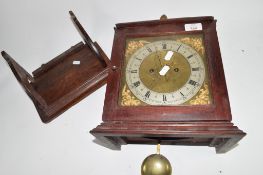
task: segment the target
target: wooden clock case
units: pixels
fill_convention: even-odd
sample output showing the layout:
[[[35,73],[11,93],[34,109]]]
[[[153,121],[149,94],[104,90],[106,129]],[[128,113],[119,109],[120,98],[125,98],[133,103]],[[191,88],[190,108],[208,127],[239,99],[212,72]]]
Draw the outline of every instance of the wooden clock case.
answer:
[[[111,61],[110,61],[97,43],[92,41],[73,13],[74,12],[70,12],[71,18],[84,41],[79,43],[34,71],[32,76],[21,66],[4,51],[2,51],[2,55],[9,65],[15,76],[33,102],[40,116],[41,120],[45,123],[49,122],[88,95],[106,83],[107,79],[107,86],[104,105],[103,116],[103,123],[90,131],[96,138],[104,143],[104,145],[113,149],[120,149],[120,146],[126,144],[153,144],[190,145],[210,146],[216,148],[217,153],[223,153],[229,150],[241,139],[245,136],[245,133],[231,123],[232,119],[221,57],[216,30],[216,20],[212,17],[200,17],[188,18],[166,19],[158,20],[116,24],[115,31],[115,35],[112,52]],[[174,34],[197,34],[195,33],[203,34],[209,73],[210,77],[210,84],[212,95],[212,104],[206,105],[182,106],[133,106],[127,107],[119,105],[118,100],[120,90],[121,73],[125,51],[125,42],[127,38],[154,36],[160,36]],[[201,23],[204,30],[186,32],[183,25],[193,23]]]
[[[104,142],[110,147],[118,149],[124,144],[156,144],[187,145],[198,145],[215,147],[217,153],[224,153],[233,147],[246,134],[231,123],[232,118],[225,79],[216,30],[216,20],[212,17],[206,17],[183,18],[125,23],[116,24],[115,31],[115,35],[112,52],[111,61],[114,68],[109,74],[103,112],[103,123],[92,130],[91,132],[95,137]],[[175,34],[196,34],[198,33],[203,34],[209,73],[210,77],[210,84],[213,103],[209,105],[177,106],[122,106],[118,104],[119,95],[121,90],[120,85],[122,74],[122,68],[124,60],[125,50],[125,42],[127,38],[154,36],[159,36]],[[185,31],[184,24],[201,23],[204,28],[200,31]]]

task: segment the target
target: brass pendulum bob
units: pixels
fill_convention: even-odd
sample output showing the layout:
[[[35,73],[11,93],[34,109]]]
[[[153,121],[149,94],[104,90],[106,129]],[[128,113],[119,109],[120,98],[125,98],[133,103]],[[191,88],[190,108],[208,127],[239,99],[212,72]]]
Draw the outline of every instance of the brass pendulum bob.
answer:
[[[172,171],[172,168],[170,163],[168,159],[162,155],[160,153],[160,144],[158,144],[157,147],[157,153],[155,154],[149,155],[149,156],[145,158],[141,166],[141,175],[171,175]]]

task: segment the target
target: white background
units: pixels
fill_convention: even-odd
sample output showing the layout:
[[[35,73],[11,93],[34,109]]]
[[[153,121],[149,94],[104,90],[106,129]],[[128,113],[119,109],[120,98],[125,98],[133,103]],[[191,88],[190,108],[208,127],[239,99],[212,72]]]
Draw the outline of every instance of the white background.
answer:
[[[97,41],[110,58],[115,23],[157,19],[165,13],[169,18],[212,15],[217,19],[217,28],[233,116],[233,122],[248,134],[235,149],[225,154],[215,154],[213,147],[162,146],[160,151],[171,161],[173,168],[173,175],[223,175],[246,175],[250,174],[257,175],[263,174],[262,159],[262,127],[263,71],[263,31],[263,1],[248,0],[194,1],[186,0],[154,1],[126,0],[102,1],[74,0],[68,1],[0,0],[0,49],[5,50],[21,64],[26,70],[30,72],[82,40],[69,19],[68,11],[73,10],[80,21],[93,40]],[[147,145],[131,145],[123,146],[121,151],[113,151],[96,144],[89,132],[101,122],[102,111],[104,100],[105,86],[83,100],[48,125],[42,123],[32,102],[23,91],[9,68],[3,59],[0,59],[0,175],[70,175],[74,174],[81,175],[140,175],[140,165],[146,156],[155,152],[155,146]]]

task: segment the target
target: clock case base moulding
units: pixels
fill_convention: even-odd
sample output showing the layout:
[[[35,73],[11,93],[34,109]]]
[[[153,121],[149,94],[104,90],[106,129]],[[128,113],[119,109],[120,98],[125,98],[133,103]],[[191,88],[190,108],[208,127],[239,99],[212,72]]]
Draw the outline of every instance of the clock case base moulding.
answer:
[[[217,153],[224,153],[230,150],[235,147],[237,142],[242,139],[245,135],[245,133],[229,122],[118,122],[104,122],[90,132],[99,140],[104,143],[104,146],[115,150],[121,149],[121,145],[132,144],[156,144],[160,143],[162,145],[179,145],[200,146],[204,146],[215,147]]]

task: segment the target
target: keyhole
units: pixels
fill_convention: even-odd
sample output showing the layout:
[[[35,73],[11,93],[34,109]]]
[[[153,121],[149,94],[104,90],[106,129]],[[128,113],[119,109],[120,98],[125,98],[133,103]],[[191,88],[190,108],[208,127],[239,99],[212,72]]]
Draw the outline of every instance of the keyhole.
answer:
[[[179,68],[174,68],[175,73],[176,72],[179,72]]]

